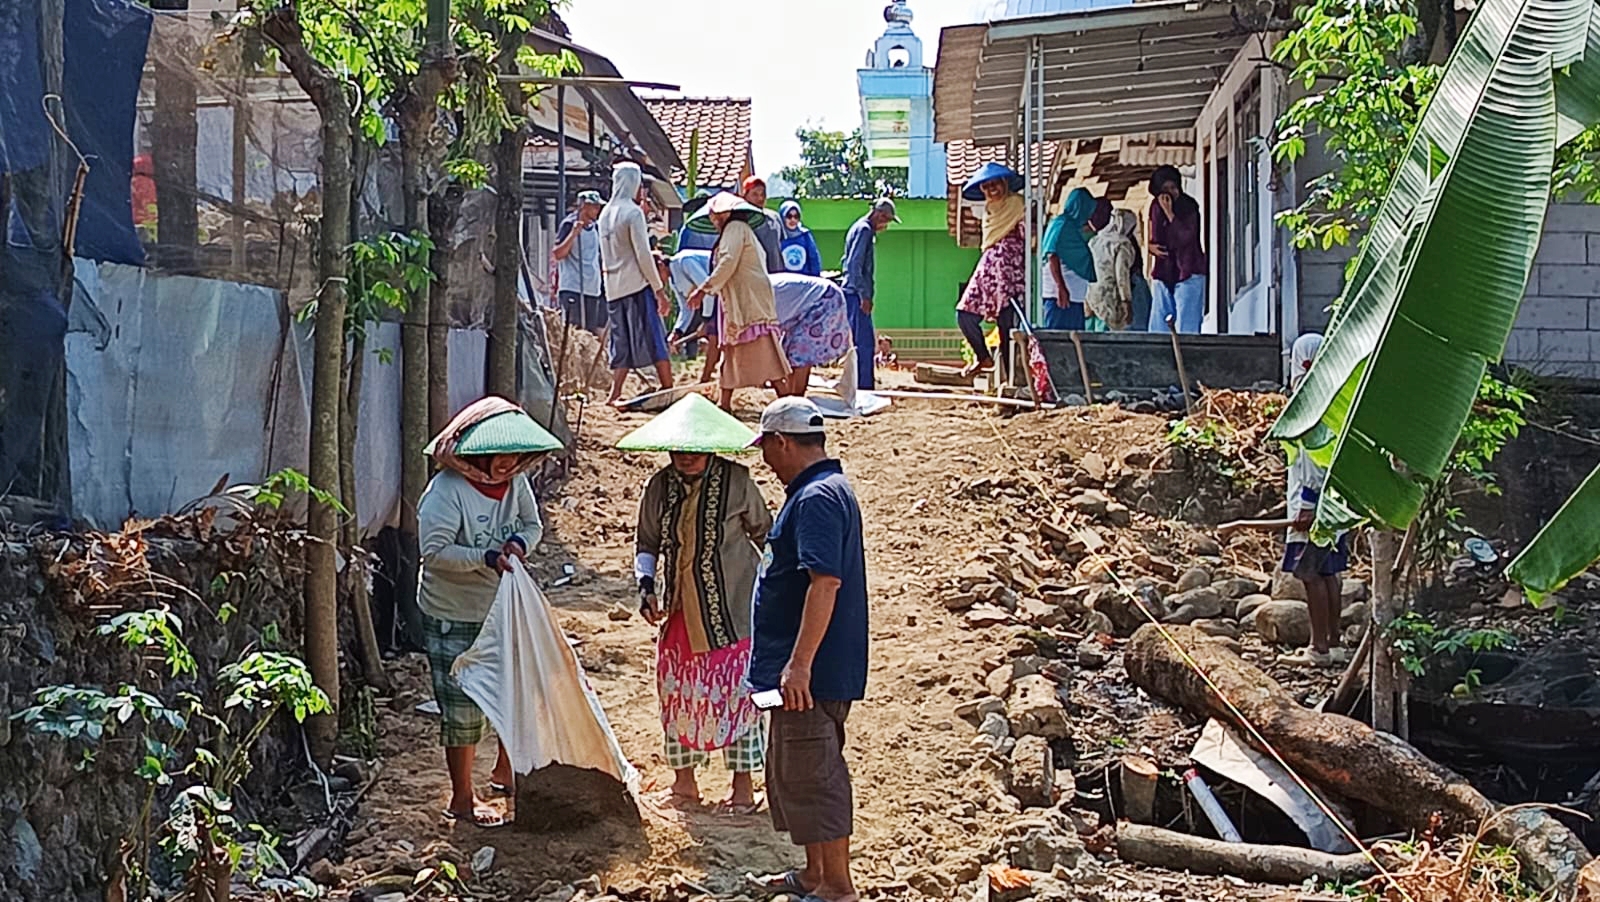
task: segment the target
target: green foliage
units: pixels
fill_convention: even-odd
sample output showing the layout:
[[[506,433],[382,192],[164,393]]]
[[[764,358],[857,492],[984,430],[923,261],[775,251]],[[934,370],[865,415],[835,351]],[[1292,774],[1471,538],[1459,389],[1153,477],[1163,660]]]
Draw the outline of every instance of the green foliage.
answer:
[[[1460,542],[1469,534],[1463,519],[1464,513],[1457,500],[1463,492],[1478,491],[1488,495],[1500,495],[1500,487],[1492,463],[1508,443],[1516,438],[1526,421],[1524,411],[1534,397],[1524,389],[1486,373],[1478,387],[1478,395],[1443,476],[1429,487],[1416,519],[1416,568],[1425,584],[1436,584],[1446,564],[1460,553]]]
[[[866,166],[867,150],[859,127],[849,134],[818,128],[801,127],[795,133],[801,144],[801,163],[781,169],[777,176],[794,184],[796,198],[870,198],[903,195],[907,189],[908,170],[873,168]]]
[[[366,334],[371,325],[381,320],[385,311],[406,312],[411,297],[420,297],[436,277],[429,266],[434,244],[425,232],[390,231],[374,234],[358,240],[350,246],[351,264],[345,328],[347,335]]]
[[[264,826],[240,821],[231,796],[250,771],[250,754],[278,711],[287,711],[297,722],[332,709],[300,660],[278,653],[250,651],[215,675],[222,703],[215,709],[190,691],[168,691],[166,696],[125,683],[107,691],[95,687],[53,686],[36,690],[33,706],[11,716],[28,729],[78,748],[82,770],[95,764],[97,750],[116,740],[136,742],[142,751],[132,771],[147,787],[140,814],[125,836],[133,882],[128,899],[149,899],[150,854],[158,847],[175,870],[188,874],[191,887],[225,879],[237,869],[254,883],[270,871],[287,869],[276,851],[277,839]],[[160,655],[174,678],[198,676],[196,660],[182,638],[182,622],[168,610],[160,609],[123,614],[99,631],[142,654]],[[163,820],[151,818],[159,796],[171,795]]]
[[[1305,156],[1308,137],[1321,135],[1333,169],[1310,180],[1302,203],[1277,217],[1300,247],[1343,245],[1373,217],[1390,183],[1405,145],[1395,137],[1410,135],[1438,82],[1440,67],[1397,63],[1405,44],[1417,33],[1417,23],[1406,0],[1316,0],[1295,9],[1299,27],[1285,35],[1272,53],[1275,61],[1289,68],[1288,80],[1301,84],[1308,94],[1291,105],[1278,121],[1272,151],[1277,162],[1289,165]]]
[[[1516,639],[1503,629],[1468,629],[1440,626],[1427,617],[1414,611],[1407,611],[1389,623],[1387,633],[1404,669],[1414,677],[1424,676],[1431,665],[1445,658],[1452,658],[1464,652],[1474,655],[1513,647]],[[1481,672],[1478,668],[1469,667],[1453,690],[1454,696],[1463,697],[1475,693],[1480,685]]]
[[[344,515],[349,513],[336,496],[324,490],[314,487],[304,473],[287,467],[270,476],[259,485],[250,488],[246,494],[254,504],[274,510],[280,509],[290,492],[306,495],[319,504],[325,505]]]

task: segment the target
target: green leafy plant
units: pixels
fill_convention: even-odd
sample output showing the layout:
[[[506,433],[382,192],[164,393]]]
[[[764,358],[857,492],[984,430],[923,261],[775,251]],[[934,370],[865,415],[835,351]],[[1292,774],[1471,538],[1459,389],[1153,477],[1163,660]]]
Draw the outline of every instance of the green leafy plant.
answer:
[[[1436,586],[1448,561],[1459,555],[1461,542],[1469,533],[1459,499],[1464,493],[1477,492],[1493,496],[1502,492],[1492,464],[1507,444],[1517,436],[1526,421],[1526,408],[1534,399],[1525,389],[1487,374],[1479,383],[1477,397],[1443,475],[1428,488],[1416,520],[1416,572],[1425,586]]]
[[[1500,357],[1525,290],[1551,193],[1558,149],[1600,121],[1600,40],[1590,25],[1595,13],[1591,0],[1485,0],[1473,16],[1396,163],[1395,174],[1373,217],[1318,358],[1272,432],[1327,462],[1328,474],[1313,533],[1322,539],[1367,520],[1394,529],[1406,529],[1418,515],[1429,487],[1443,476],[1474,406],[1488,363]],[[1511,570],[1533,596],[1548,592],[1600,555],[1599,483],[1590,496],[1581,489],[1569,522],[1530,562],[1531,547]],[[1479,216],[1487,208],[1504,215]]]
[[[249,651],[214,675],[220,704],[213,706],[194,693],[169,687],[164,694],[124,683],[109,690],[68,685],[45,687],[35,692],[34,705],[11,716],[29,730],[60,740],[80,751],[80,770],[95,766],[98,750],[116,744],[141,749],[133,774],[146,785],[141,810],[125,836],[129,885],[121,888],[126,899],[152,899],[150,859],[158,848],[175,870],[184,874],[189,899],[223,900],[235,871],[254,881],[284,866],[271,830],[239,818],[232,795],[251,770],[251,753],[280,710],[299,722],[330,709],[327,697],[316,687],[301,660],[275,652]],[[166,608],[122,614],[100,632],[143,654],[160,655],[173,678],[198,676],[196,660],[182,638],[182,622]],[[156,804],[167,798],[164,815],[154,817]]]
[[[303,494],[320,504],[324,504],[343,514],[349,513],[334,495],[311,484],[309,478],[298,470],[287,468],[271,475],[259,485],[250,488],[246,494],[254,504],[271,509],[280,509],[291,493]]]
[[[1475,656],[1487,652],[1512,648],[1516,639],[1507,631],[1495,628],[1483,629],[1467,629],[1440,626],[1431,619],[1414,611],[1408,611],[1389,623],[1387,633],[1404,669],[1414,677],[1423,677],[1433,664],[1443,659],[1453,658],[1465,652]],[[1474,695],[1481,686],[1481,672],[1479,668],[1469,666],[1451,692],[1458,698]]]

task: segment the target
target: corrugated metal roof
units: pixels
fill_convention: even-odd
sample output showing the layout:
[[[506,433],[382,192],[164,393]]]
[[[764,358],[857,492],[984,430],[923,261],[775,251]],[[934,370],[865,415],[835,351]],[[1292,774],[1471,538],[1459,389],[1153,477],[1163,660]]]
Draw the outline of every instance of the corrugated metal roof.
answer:
[[[1045,91],[1042,139],[1064,140],[1190,128],[1247,36],[1234,26],[1229,5],[1167,0],[1040,17],[1009,19],[982,25],[948,27],[941,32],[939,58],[935,74],[935,136],[942,141],[970,140],[980,144],[1005,143],[1017,129],[1030,46],[1037,39],[1044,55]]]

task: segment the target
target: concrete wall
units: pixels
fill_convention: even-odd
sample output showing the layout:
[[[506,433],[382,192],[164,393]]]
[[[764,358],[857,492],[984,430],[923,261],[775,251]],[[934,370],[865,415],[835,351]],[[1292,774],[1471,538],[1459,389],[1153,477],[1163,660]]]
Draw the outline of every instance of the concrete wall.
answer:
[[[1600,205],[1552,204],[1522,306],[1505,351],[1505,358],[1545,375],[1600,379]]]
[[[958,247],[946,229],[946,200],[897,199],[897,211],[902,220],[876,238],[876,274],[875,323],[879,331],[932,329],[947,330],[955,329],[955,308],[962,284],[971,276],[979,256],[979,250]],[[847,228],[868,211],[869,201],[849,199],[814,199],[801,201],[805,225],[812,230],[817,241],[824,270],[839,270]],[[780,201],[774,200],[768,205],[776,208]]]

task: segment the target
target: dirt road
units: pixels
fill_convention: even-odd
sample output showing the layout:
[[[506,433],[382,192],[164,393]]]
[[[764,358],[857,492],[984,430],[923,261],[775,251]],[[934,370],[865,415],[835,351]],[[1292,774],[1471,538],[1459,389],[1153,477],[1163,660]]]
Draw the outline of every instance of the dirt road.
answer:
[[[858,881],[869,896],[903,895],[923,871],[950,881],[975,876],[993,837],[1019,810],[972,747],[972,728],[951,713],[957,704],[983,694],[983,657],[1009,638],[1004,629],[969,630],[936,599],[934,586],[973,552],[1005,534],[997,514],[962,498],[962,489],[977,479],[1015,474],[1062,457],[1149,443],[1164,433],[1160,421],[1109,409],[1072,410],[1006,419],[974,407],[911,401],[879,416],[830,424],[830,449],[841,458],[863,506],[870,577],[872,665],[868,697],[851,715],[848,755],[857,792],[855,850]],[[380,744],[387,764],[368,799],[339,872],[348,887],[386,868],[446,858],[464,862],[486,844],[497,850],[493,871],[476,884],[491,898],[536,899],[596,874],[607,887],[697,885],[723,898],[739,893],[739,875],[790,866],[797,851],[773,832],[765,814],[743,817],[646,809],[642,834],[599,824],[557,836],[447,825],[439,816],[447,790],[433,722],[411,708],[428,695],[424,664],[415,656],[400,665],[403,690],[380,712]],[[558,497],[546,499],[548,529],[535,561],[546,581],[570,563],[578,570],[574,583],[548,592],[569,633],[581,640],[580,654],[624,749],[643,774],[647,796],[672,780],[663,760],[653,674],[653,630],[636,616],[613,621],[613,611],[636,606],[632,569],[634,516],[639,488],[666,455],[626,455],[609,449],[613,441],[648,417],[602,412],[589,418],[576,471]],[[1228,883],[1114,876],[1097,891],[1119,898],[1154,898],[1163,891],[1189,898],[1240,898],[1241,889]],[[727,777],[718,760],[700,776],[710,801],[727,794]],[[748,461],[770,503],[781,501],[781,488],[753,454]],[[1111,723],[1125,742],[1143,743],[1147,729],[1138,722]],[[762,399],[741,396],[741,416],[753,421]],[[481,782],[487,784],[489,748],[480,755]],[[1085,715],[1113,721],[1127,712],[1090,712]],[[1150,725],[1151,736],[1171,730],[1165,723]]]

